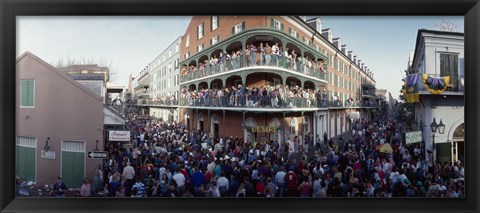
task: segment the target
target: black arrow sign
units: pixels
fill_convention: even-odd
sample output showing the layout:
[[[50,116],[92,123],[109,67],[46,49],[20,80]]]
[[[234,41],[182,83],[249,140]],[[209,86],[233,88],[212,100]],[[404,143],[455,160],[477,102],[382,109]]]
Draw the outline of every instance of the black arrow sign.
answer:
[[[91,158],[97,158],[106,159],[108,154],[107,153],[106,151],[95,151],[93,152],[88,152],[88,157]]]

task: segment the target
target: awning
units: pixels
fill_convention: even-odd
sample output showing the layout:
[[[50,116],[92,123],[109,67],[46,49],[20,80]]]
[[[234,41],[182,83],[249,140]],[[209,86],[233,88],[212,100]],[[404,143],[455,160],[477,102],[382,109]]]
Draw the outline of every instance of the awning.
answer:
[[[124,119],[110,110],[105,106],[104,107],[103,111],[104,115],[104,125],[125,125],[125,119]]]

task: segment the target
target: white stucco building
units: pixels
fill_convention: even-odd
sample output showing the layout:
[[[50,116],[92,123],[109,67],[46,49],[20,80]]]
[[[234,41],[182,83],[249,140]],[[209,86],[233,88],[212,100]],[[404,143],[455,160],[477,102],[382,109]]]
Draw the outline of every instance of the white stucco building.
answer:
[[[180,88],[179,85],[179,59],[180,61],[179,53],[182,37],[180,36],[150,63],[146,68],[150,74],[149,89],[149,101],[142,105],[147,110],[149,114],[158,118],[162,118],[167,121],[179,120],[178,106],[177,102],[179,95]]]
[[[434,151],[434,158],[438,161],[442,161],[455,162],[464,156],[464,75],[465,71],[464,64],[464,33],[454,32],[434,31],[430,30],[420,29],[418,32],[412,67],[414,73],[419,75],[418,85],[419,102],[415,103],[415,120],[417,129],[422,131],[424,143],[421,145],[425,147],[425,155],[429,156],[428,151]],[[428,90],[423,81],[423,74],[427,74],[431,77],[441,77],[450,76],[450,81],[446,89],[440,94],[434,94]],[[435,133],[435,149],[433,145],[431,125],[434,119],[438,125],[441,121],[445,126],[445,130],[443,134]]]

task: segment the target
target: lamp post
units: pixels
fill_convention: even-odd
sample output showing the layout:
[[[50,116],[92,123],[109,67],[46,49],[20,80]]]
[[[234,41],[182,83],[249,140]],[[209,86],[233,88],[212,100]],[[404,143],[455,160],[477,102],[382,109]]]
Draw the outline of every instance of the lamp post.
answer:
[[[94,151],[99,151],[98,146],[99,140],[96,140],[96,147]]]
[[[435,164],[436,158],[436,152],[435,147],[436,149],[435,138],[435,134],[438,130],[439,134],[444,134],[445,129],[445,125],[443,123],[441,119],[439,124],[436,123],[436,119],[434,117],[433,121],[430,126],[431,128],[432,134],[433,132],[432,139],[432,149],[433,161]]]
[[[48,152],[50,147],[49,148],[48,142],[50,138],[48,136],[46,142],[46,143],[43,149],[44,149],[45,152]]]

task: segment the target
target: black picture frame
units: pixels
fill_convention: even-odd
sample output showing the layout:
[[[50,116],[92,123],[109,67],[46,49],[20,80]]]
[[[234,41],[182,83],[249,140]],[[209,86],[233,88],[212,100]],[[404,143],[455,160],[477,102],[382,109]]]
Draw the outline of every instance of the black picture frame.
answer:
[[[478,0],[345,0],[294,1],[290,0],[263,1],[247,0],[208,0],[204,1],[186,0],[164,0],[160,1],[146,0],[141,1],[129,0],[105,0],[101,1],[81,0],[62,1],[56,0],[0,0],[1,51],[0,92],[0,206],[1,212],[210,212],[320,212],[479,212],[479,189],[478,182],[480,169],[478,167],[480,149],[477,142],[479,138],[478,126],[480,118],[477,112],[479,108],[478,87],[480,80],[478,75],[480,54],[480,5]],[[184,15],[213,15],[211,14],[226,15],[344,15],[459,15],[465,17],[465,67],[467,72],[465,98],[466,146],[466,199],[429,199],[425,198],[407,199],[356,199],[338,198],[316,199],[201,199],[109,199],[105,198],[63,199],[15,198],[15,156],[15,100],[16,16],[51,15]]]

